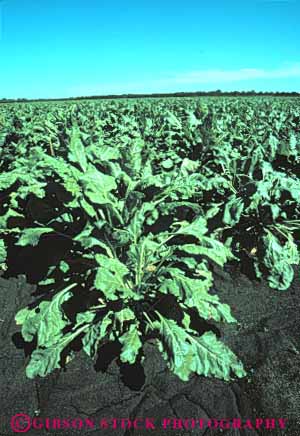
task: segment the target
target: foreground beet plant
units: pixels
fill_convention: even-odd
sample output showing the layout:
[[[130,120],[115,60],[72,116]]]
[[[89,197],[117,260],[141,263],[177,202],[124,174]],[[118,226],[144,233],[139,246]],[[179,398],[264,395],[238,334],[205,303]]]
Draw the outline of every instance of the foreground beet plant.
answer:
[[[79,127],[73,126],[69,133],[69,149],[64,157],[51,156],[40,147],[33,147],[22,166],[2,175],[0,181],[9,193],[2,220],[8,222],[10,217],[15,217],[19,225],[6,231],[18,247],[36,246],[56,238],[68,240],[68,248],[56,264],[52,265],[38,287],[39,298],[18,312],[15,322],[22,326],[23,339],[36,345],[26,369],[27,377],[45,376],[73,359],[76,353],[72,345],[78,340],[87,354],[95,359],[102,344],[112,341],[120,344],[120,361],[132,364],[143,359],[143,345],[147,339],[154,339],[169,368],[183,380],[188,380],[191,373],[229,380],[232,372],[239,377],[245,376],[244,368],[233,352],[210,331],[199,334],[190,318],[229,323],[235,322],[228,305],[221,303],[217,295],[210,293],[213,283],[211,268],[212,263],[222,266],[234,256],[221,242],[207,235],[207,223],[197,202],[201,191],[199,177],[194,171],[194,163],[185,158],[175,174],[166,172],[163,163],[154,165],[155,153],[146,147],[142,138],[134,138],[131,147],[83,146]],[[40,207],[33,206],[38,199]],[[23,170],[27,164],[28,172]]]

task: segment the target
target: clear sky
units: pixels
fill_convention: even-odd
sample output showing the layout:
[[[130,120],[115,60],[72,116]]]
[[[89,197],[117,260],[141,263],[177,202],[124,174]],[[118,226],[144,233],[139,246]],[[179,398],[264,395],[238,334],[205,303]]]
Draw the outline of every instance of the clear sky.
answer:
[[[214,90],[231,90],[300,91],[300,0],[110,0],[0,0],[0,98],[16,98],[65,97],[96,94]]]

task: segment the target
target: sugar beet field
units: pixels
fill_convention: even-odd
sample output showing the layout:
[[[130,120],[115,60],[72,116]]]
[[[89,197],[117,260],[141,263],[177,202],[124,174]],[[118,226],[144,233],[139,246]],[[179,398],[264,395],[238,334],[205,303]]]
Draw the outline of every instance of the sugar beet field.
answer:
[[[2,392],[0,396],[2,415],[9,417],[20,411],[41,416],[74,415],[77,409],[100,417],[103,410],[113,416],[165,416],[202,415],[232,419],[239,416],[244,423],[238,430],[208,429],[199,435],[300,435],[299,390],[300,323],[299,319],[300,207],[300,99],[272,97],[184,98],[96,100],[56,102],[9,103],[0,105],[0,303],[1,307],[0,340],[3,356],[0,362]],[[252,428],[244,420],[258,417],[287,418],[287,429]],[[156,434],[194,435],[191,429]],[[145,434],[140,431],[120,430],[120,435]]]

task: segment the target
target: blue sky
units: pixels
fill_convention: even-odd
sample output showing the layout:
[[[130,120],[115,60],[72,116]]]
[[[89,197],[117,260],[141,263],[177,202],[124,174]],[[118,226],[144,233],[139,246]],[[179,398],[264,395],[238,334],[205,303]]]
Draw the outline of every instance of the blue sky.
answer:
[[[151,0],[104,1],[98,0],[0,0],[0,98],[17,98],[64,97],[113,93],[193,91],[200,90],[273,90],[300,91],[300,0]]]

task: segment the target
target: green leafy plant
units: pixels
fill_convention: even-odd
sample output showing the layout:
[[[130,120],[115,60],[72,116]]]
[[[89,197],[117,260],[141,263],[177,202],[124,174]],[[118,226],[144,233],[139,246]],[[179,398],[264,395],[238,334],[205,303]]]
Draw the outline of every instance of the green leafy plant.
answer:
[[[222,304],[217,296],[210,293],[213,283],[210,262],[223,266],[232,256],[229,250],[217,240],[208,236],[206,220],[200,216],[196,200],[199,195],[199,178],[187,170],[186,161],[177,175],[168,175],[163,169],[154,175],[152,169],[153,155],[140,137],[129,150],[125,147],[92,146],[84,147],[78,130],[75,126],[70,133],[70,145],[67,159],[50,156],[39,148],[32,150],[36,160],[30,183],[22,177],[22,184],[12,197],[16,208],[21,207],[25,195],[36,194],[40,174],[46,175],[55,183],[56,205],[45,215],[38,211],[33,218],[33,227],[16,228],[16,246],[35,246],[54,237],[66,238],[72,242],[63,258],[49,268],[47,275],[39,285],[40,292],[45,295],[39,302],[31,304],[16,315],[17,324],[22,325],[22,334],[25,341],[37,340],[26,371],[28,377],[45,376],[74,357],[72,342],[79,338],[86,353],[95,359],[100,344],[116,340],[121,345],[120,360],[131,364],[142,357],[142,346],[147,339],[154,338],[170,369],[184,381],[193,373],[230,380],[231,371],[239,377],[245,376],[244,368],[233,352],[210,331],[199,334],[191,322],[192,315],[207,321],[224,322],[235,322],[228,305]],[[77,299],[84,301],[85,307],[74,314],[69,312],[65,305]],[[166,296],[177,313],[172,318],[164,303]],[[40,197],[50,204],[47,186],[43,186]],[[10,172],[2,178],[8,186],[14,178]],[[82,224],[76,228],[79,219]],[[57,200],[60,195],[63,201]]]

